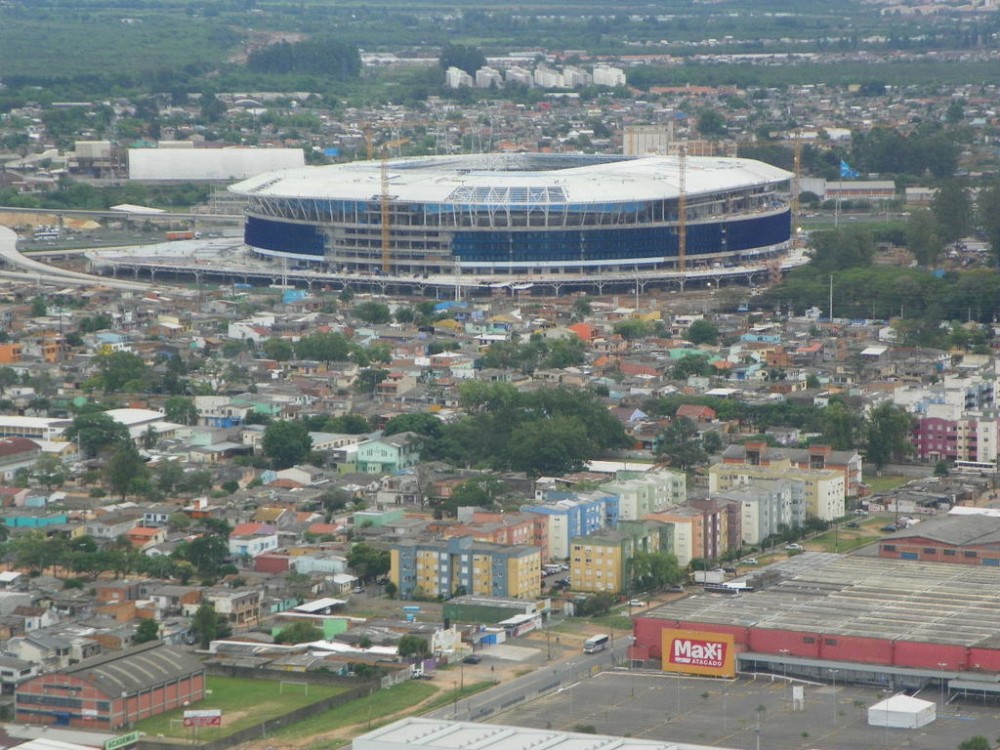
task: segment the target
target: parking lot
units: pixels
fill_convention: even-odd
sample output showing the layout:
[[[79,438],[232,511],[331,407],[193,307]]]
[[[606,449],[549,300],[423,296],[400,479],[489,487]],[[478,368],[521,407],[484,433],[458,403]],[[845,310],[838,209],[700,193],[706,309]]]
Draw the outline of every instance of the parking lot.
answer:
[[[583,729],[601,734],[636,737],[751,750],[808,750],[812,748],[837,748],[841,750],[872,750],[878,748],[929,750],[951,750],[968,737],[983,735],[992,742],[1000,733],[1000,706],[950,704],[931,725],[915,730],[868,727],[866,708],[886,697],[878,690],[846,686],[805,684],[805,703],[802,711],[793,711],[790,684],[776,676],[744,677],[730,681],[659,674],[620,671],[602,673],[562,690],[490,718],[493,723],[577,731]],[[939,695],[933,691],[917,696],[939,703]]]

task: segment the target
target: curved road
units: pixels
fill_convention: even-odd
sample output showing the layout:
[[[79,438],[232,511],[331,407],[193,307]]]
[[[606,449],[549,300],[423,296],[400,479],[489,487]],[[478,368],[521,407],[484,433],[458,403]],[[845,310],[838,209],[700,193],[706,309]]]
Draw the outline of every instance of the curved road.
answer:
[[[623,662],[627,656],[627,650],[632,641],[632,636],[618,637],[613,646],[605,651],[595,654],[576,654],[559,661],[544,662],[534,671],[467,698],[462,698],[453,704],[425,714],[427,718],[479,721],[526,701],[534,699],[542,695],[566,688],[590,677],[595,667],[606,667]]]
[[[149,283],[133,282],[67,270],[48,265],[27,257],[16,249],[17,234],[9,228],[0,226],[0,261],[13,270],[0,271],[0,279],[18,280],[34,283],[48,283],[72,286],[103,286],[121,290],[143,292],[151,288]]]

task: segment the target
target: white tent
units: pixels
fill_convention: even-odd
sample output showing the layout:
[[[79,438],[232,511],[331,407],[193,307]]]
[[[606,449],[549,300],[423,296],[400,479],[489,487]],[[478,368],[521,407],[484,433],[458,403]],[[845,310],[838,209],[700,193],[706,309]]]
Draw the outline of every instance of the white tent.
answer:
[[[890,697],[868,708],[868,725],[876,727],[903,728],[917,728],[922,727],[934,721],[936,717],[936,703],[919,699],[903,694],[899,694]]]

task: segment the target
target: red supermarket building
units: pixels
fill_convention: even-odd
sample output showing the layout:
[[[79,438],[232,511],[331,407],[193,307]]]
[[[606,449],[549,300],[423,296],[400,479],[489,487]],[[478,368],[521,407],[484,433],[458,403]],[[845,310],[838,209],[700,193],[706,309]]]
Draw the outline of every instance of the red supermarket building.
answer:
[[[635,666],[662,666],[663,632],[678,630],[707,634],[726,634],[733,638],[738,669],[864,683],[899,689],[943,681],[951,690],[1000,695],[1000,569],[815,553],[807,553],[767,570],[775,579],[763,589],[735,595],[702,592],[654,609],[634,619],[634,644],[630,655]]]

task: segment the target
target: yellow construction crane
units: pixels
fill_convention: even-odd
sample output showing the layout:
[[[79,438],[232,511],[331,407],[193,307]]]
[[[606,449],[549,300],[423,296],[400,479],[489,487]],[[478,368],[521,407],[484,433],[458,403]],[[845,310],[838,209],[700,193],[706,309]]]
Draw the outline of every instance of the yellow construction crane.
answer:
[[[800,192],[802,144],[801,130],[797,130],[795,134],[793,157],[793,170],[794,174],[792,184],[791,208],[792,220],[792,240],[794,248],[799,246],[800,199]]]
[[[391,221],[389,183],[388,161],[390,149],[400,147],[410,142],[410,138],[399,138],[388,142],[382,145],[381,150],[380,179],[381,217],[380,216],[381,230],[382,270],[385,275],[391,272]]]
[[[678,266],[680,271],[686,271],[686,265],[687,204],[686,187],[686,166],[687,144],[683,142],[679,145],[678,156],[678,223],[677,227],[678,245]]]

